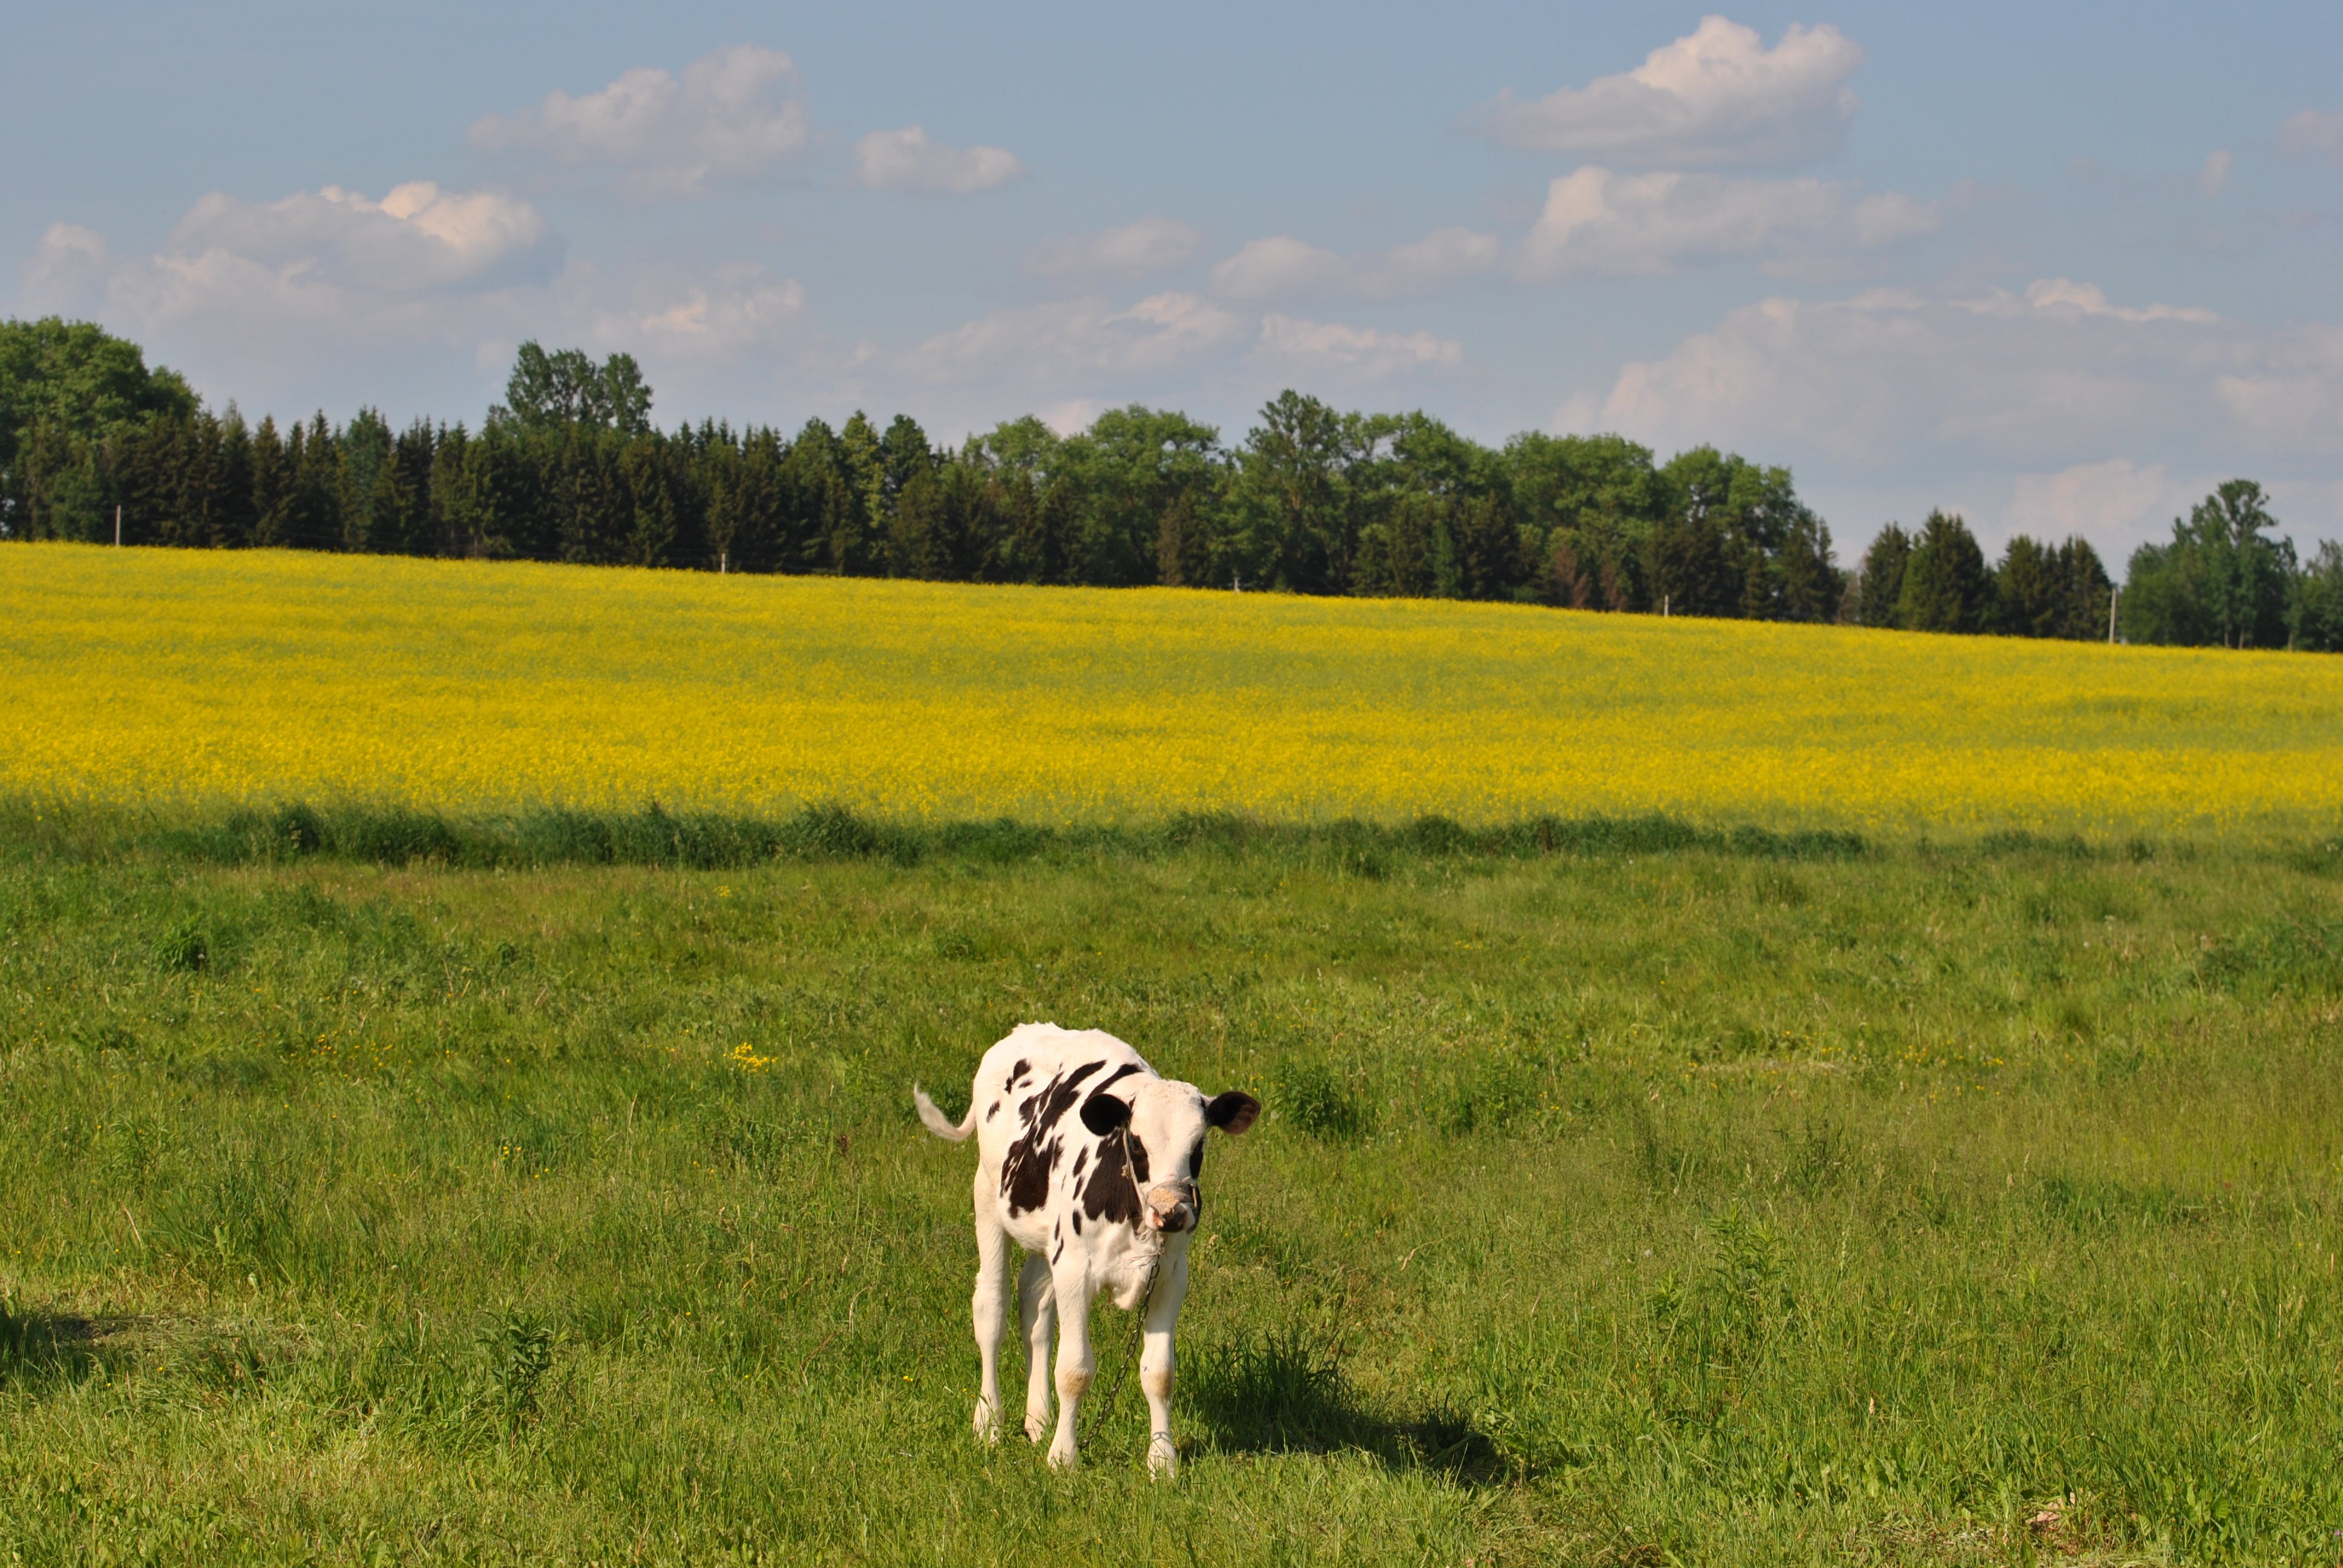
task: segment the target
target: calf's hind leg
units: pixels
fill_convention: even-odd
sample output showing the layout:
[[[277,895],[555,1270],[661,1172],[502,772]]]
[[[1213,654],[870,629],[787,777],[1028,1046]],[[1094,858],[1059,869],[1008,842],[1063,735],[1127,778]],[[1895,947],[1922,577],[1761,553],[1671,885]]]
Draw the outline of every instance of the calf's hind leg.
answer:
[[[974,1209],[979,1262],[972,1299],[973,1329],[980,1358],[980,1386],[972,1422],[977,1437],[986,1442],[998,1442],[1001,1401],[999,1371],[1001,1344],[1006,1319],[1009,1282],[1006,1267],[1007,1239],[990,1200],[989,1185],[980,1172],[976,1184]]]
[[[1029,1366],[1025,1431],[1031,1442],[1041,1442],[1049,1431],[1051,1380],[1049,1367],[1049,1349],[1055,1324],[1055,1295],[1050,1269],[1042,1257],[1038,1254],[1026,1257],[1019,1282],[1021,1324],[1028,1350]]]

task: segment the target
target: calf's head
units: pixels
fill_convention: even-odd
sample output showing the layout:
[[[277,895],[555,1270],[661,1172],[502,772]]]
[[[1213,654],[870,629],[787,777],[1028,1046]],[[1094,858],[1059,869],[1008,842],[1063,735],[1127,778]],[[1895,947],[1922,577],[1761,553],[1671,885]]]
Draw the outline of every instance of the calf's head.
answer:
[[[1156,1080],[1141,1083],[1125,1097],[1103,1091],[1090,1095],[1080,1112],[1084,1125],[1111,1147],[1128,1150],[1130,1173],[1139,1199],[1138,1224],[1144,1230],[1172,1235],[1192,1228],[1202,1213],[1198,1189],[1207,1129],[1217,1128],[1232,1135],[1246,1131],[1260,1113],[1259,1101],[1241,1091],[1230,1091],[1208,1100],[1193,1085],[1183,1082]]]

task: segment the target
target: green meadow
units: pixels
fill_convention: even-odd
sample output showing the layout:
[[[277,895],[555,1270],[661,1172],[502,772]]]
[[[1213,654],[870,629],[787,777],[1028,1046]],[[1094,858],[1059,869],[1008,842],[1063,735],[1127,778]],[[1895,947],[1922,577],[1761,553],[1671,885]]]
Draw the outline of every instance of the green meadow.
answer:
[[[1700,833],[1658,822],[1275,829],[1222,819],[1091,834],[872,825],[834,812],[769,824],[571,818],[499,826],[297,812],[176,824],[14,806],[0,823],[0,1563],[2335,1563],[2343,1550],[2343,851],[2335,844],[1904,842]],[[1212,1151],[1179,1354],[1180,1479],[1147,1479],[1143,1402],[1127,1387],[1066,1475],[1016,1435],[989,1451],[971,1439],[970,1152],[927,1138],[910,1111],[915,1077],[956,1112],[983,1048],[1031,1018],[1115,1031],[1168,1074],[1260,1093],[1269,1114]],[[1122,1316],[1101,1307],[1102,1382],[1123,1356]]]

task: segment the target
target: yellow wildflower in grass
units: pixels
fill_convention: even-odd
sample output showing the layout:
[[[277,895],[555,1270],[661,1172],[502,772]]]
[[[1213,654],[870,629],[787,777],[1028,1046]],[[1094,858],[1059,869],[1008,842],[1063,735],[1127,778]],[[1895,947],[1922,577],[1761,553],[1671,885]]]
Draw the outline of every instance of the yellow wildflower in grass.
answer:
[[[1156,590],[1032,589],[322,556],[0,546],[0,793],[193,805],[344,798],[475,812],[547,803],[778,812],[820,799],[908,817],[1147,821],[1183,810],[1230,809],[1288,819],[1445,813],[1466,820],[1659,811],[1712,823],[1974,829],[2327,829],[2343,808],[2343,658],[2154,649],[1564,612],[1521,607]]]

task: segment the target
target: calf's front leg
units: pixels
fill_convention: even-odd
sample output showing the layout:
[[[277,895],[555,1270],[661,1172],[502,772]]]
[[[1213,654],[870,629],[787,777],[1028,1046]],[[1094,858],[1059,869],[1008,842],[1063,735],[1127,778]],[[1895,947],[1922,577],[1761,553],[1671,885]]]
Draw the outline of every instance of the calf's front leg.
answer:
[[[1177,1474],[1178,1455],[1170,1423],[1170,1407],[1175,1374],[1174,1334],[1178,1316],[1188,1283],[1187,1260],[1184,1255],[1167,1259],[1147,1302],[1143,1304],[1145,1332],[1141,1365],[1141,1382],[1148,1402],[1151,1422],[1148,1463],[1151,1475],[1168,1479]]]
[[[1078,1462],[1077,1434],[1080,1405],[1095,1375],[1095,1362],[1090,1341],[1089,1325],[1091,1292],[1086,1270],[1078,1268],[1059,1271],[1053,1277],[1060,1338],[1054,1376],[1060,1408],[1056,1433],[1046,1458],[1052,1468],[1071,1468]]]

